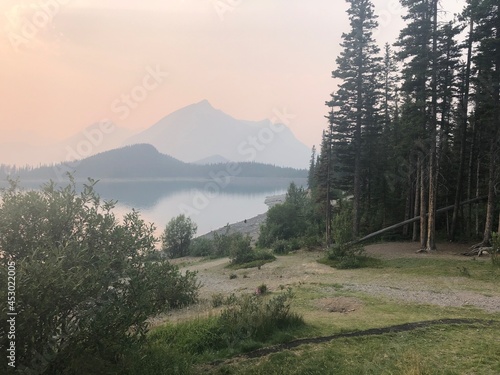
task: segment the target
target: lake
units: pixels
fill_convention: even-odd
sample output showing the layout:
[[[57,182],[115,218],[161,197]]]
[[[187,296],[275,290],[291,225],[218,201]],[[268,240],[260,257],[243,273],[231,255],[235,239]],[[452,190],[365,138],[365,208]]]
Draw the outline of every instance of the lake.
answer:
[[[118,201],[115,212],[119,217],[134,208],[140,212],[142,217],[145,221],[154,223],[157,229],[155,234],[160,235],[169,220],[178,215],[183,213],[190,217],[198,226],[197,235],[201,235],[230,223],[241,221],[266,212],[268,207],[264,202],[266,197],[285,193],[291,181],[303,186],[307,183],[307,179],[240,178],[234,177],[226,183],[216,183],[212,180],[165,180],[133,181],[99,181],[94,189],[106,200],[112,199]]]

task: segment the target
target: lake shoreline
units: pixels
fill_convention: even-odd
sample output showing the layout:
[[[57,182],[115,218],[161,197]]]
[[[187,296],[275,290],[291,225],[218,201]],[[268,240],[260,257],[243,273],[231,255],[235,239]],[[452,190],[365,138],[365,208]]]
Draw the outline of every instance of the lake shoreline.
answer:
[[[227,234],[240,233],[244,235],[249,235],[252,240],[253,245],[256,242],[259,236],[260,230],[261,225],[264,224],[267,217],[267,210],[266,212],[242,221],[230,224],[215,230],[209,232],[197,237],[202,238],[212,239],[215,233],[220,234],[225,234],[227,230]],[[281,194],[279,195],[273,195],[266,197],[264,203],[270,208],[277,204],[283,203],[286,198],[286,194]]]

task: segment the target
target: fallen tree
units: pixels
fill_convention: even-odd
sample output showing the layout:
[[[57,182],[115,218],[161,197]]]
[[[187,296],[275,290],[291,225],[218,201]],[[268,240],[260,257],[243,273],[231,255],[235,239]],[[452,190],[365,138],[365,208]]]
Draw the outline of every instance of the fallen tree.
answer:
[[[360,243],[378,236],[382,234],[398,228],[411,223],[418,221],[422,218],[418,216],[413,218],[412,218],[396,224],[390,226],[367,235],[359,239],[350,242],[348,245],[354,245]],[[460,206],[474,203],[486,200],[488,199],[488,196],[475,197],[476,198],[461,202]],[[454,205],[450,205],[436,210],[436,214],[438,214],[449,211],[454,209]]]

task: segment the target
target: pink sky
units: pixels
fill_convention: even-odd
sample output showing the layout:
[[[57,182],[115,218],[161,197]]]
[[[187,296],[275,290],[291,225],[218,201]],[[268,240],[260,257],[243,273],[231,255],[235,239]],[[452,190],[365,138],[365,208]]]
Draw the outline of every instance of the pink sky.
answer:
[[[273,111],[285,109],[296,116],[289,125],[297,137],[309,146],[317,144],[326,125],[324,117],[327,111],[324,103],[335,88],[335,83],[331,78],[342,32],[348,31],[347,6],[343,0],[112,0],[3,0],[0,4],[0,95],[2,109],[0,113],[0,143],[8,141],[48,142],[69,137],[91,124],[106,118],[121,126],[136,130],[147,128],[164,116],[181,107],[206,99],[215,107],[239,119],[256,120],[273,117]],[[400,17],[402,13],[396,0],[374,0],[381,25],[376,37],[380,44],[394,41],[402,24]],[[463,0],[442,0],[442,6],[449,14],[462,10]]]

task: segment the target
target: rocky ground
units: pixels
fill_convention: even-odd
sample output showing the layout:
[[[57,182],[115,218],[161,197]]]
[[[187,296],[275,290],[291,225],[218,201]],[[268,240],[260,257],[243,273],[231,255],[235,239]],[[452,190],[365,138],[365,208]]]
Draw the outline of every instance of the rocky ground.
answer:
[[[212,238],[215,233],[222,234],[226,233],[227,230],[229,235],[230,234],[238,232],[251,237],[253,244],[257,241],[259,235],[260,227],[265,221],[268,213],[263,213],[261,214],[249,219],[235,223],[229,225],[229,230],[227,227],[223,227],[216,230],[210,232],[204,235],[200,236],[200,238]],[[278,195],[270,196],[266,198],[265,203],[270,207],[280,203],[284,202],[286,195],[284,194],[282,195]]]

